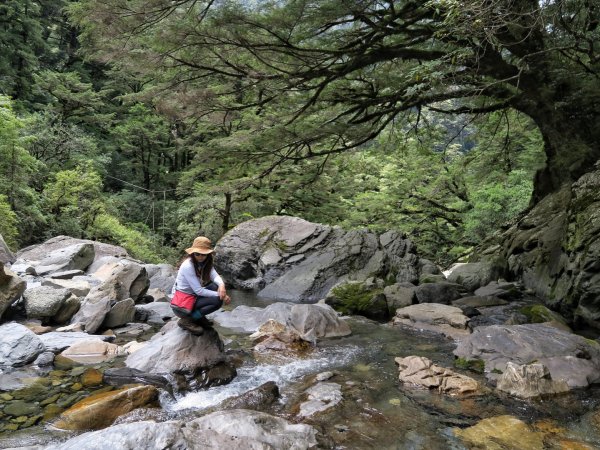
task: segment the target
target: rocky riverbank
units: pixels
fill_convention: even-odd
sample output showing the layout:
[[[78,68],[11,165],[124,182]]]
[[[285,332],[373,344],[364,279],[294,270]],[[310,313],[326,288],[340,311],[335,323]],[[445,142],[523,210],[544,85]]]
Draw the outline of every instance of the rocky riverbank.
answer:
[[[501,280],[491,263],[465,264],[446,277],[431,262],[421,259],[408,239],[395,233],[377,235],[364,231],[348,232],[288,217],[269,217],[241,224],[217,244],[219,270],[230,285],[255,290],[268,306],[241,306],[212,314],[217,327],[197,337],[177,327],[167,299],[176,273],[169,265],[152,265],[131,259],[121,247],[60,236],[12,255],[5,251],[0,284],[0,437],[46,427],[65,430],[59,443],[36,439],[45,448],[98,448],[108,439],[120,448],[155,448],[183,443],[188,449],[231,444],[260,448],[352,448],[353,421],[349,418],[333,430],[324,425],[333,411],[362,410],[365,392],[358,388],[362,383],[340,373],[315,370],[283,407],[278,386],[270,381],[208,410],[164,408],[189,394],[233,383],[250,360],[254,368],[280,360],[309,360],[315,353],[352,337],[348,317],[365,317],[371,329],[402,337],[407,332],[448,345],[451,351],[428,359],[419,346],[398,347],[383,363],[396,366],[396,387],[404,391],[416,389],[458,399],[461,405],[482,399],[511,397],[517,403],[580,393],[600,382],[600,344],[571,332],[568,322],[517,284]],[[467,430],[479,421],[455,419],[459,429],[425,440],[469,446],[476,438]],[[532,442],[547,442],[552,438],[531,429]],[[361,340],[365,352],[378,340]],[[489,410],[479,418],[493,420]]]

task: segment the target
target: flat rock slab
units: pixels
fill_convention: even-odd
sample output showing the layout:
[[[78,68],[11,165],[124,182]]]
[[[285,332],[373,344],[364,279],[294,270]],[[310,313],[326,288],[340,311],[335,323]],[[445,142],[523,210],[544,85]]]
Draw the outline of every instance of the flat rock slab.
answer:
[[[470,360],[478,359],[484,361],[486,377],[496,380],[499,375],[506,371],[508,361],[520,365],[529,364],[534,361],[547,367],[553,380],[564,380],[570,388],[583,387],[600,382],[600,344],[582,337],[544,324],[526,324],[524,325],[495,325],[476,328],[473,333],[460,341],[454,353],[458,357]]]
[[[398,309],[393,320],[393,325],[403,325],[435,332],[440,333],[452,338],[457,338],[468,335],[470,331],[467,327],[469,317],[465,316],[460,308],[441,304],[431,303],[426,303],[422,304],[418,304]]]
[[[145,421],[117,425],[98,431],[85,433],[63,443],[47,446],[46,450],[97,450],[101,448],[107,448],[105,444],[110,443],[110,448],[116,450],[161,450],[166,448],[197,449],[211,448],[218,449],[265,449],[306,450],[317,446],[317,431],[314,427],[304,424],[294,424],[284,419],[260,412],[241,409],[216,412],[191,421],[186,420],[161,422]]]
[[[84,332],[61,332],[56,331],[52,332],[46,333],[38,336],[46,348],[48,350],[54,353],[58,353],[67,348],[79,342],[92,340],[96,340],[99,342],[110,341],[114,340],[114,336],[91,335]]]

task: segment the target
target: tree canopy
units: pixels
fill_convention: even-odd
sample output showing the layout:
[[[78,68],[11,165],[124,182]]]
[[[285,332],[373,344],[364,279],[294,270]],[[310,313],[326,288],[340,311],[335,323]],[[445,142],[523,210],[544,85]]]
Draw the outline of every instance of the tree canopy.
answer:
[[[548,1],[526,0],[466,0],[397,1],[295,0],[273,2],[221,1],[136,1],[110,0],[102,3],[84,0],[72,12],[85,29],[85,40],[105,61],[118,60],[120,65],[147,75],[158,66],[163,67],[154,94],[164,93],[165,101],[183,97],[179,114],[229,121],[243,121],[247,110],[262,117],[262,121],[248,124],[253,139],[247,149],[257,157],[269,156],[274,163],[329,154],[364,145],[401,117],[417,126],[423,109],[452,113],[485,113],[510,107],[529,115],[538,126],[544,139],[547,162],[536,178],[534,201],[589,169],[600,155],[597,123],[600,65],[598,50],[600,9],[587,0]]]

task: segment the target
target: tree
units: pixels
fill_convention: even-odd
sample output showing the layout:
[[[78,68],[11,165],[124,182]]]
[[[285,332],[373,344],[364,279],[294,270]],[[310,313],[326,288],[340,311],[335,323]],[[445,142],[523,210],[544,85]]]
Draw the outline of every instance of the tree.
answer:
[[[8,216],[5,223],[16,225],[20,234],[13,239],[21,243],[29,243],[31,238],[35,235],[38,228],[44,221],[39,205],[39,198],[33,187],[37,181],[35,174],[43,171],[43,164],[34,159],[27,150],[31,139],[23,134],[27,123],[24,119],[17,116],[13,110],[13,102],[7,97],[0,95],[0,196],[3,196],[3,203],[7,203],[11,211],[16,215],[17,219],[15,223]]]
[[[291,0],[281,2],[203,1],[152,2],[113,0],[101,3],[83,0],[72,13],[85,30],[85,43],[94,46],[103,61],[124,55],[131,70],[143,71],[160,65],[164,82],[173,89],[201,95],[205,102],[195,106],[197,115],[224,114],[249,108],[265,118],[259,130],[262,134],[275,133],[280,144],[269,149],[249,148],[257,154],[269,154],[275,162],[304,159],[362,146],[403,115],[412,114],[416,124],[423,108],[451,113],[486,113],[511,107],[531,117],[542,132],[547,164],[535,177],[534,202],[582,174],[600,157],[600,129],[597,125],[600,69],[599,40],[600,9],[587,0],[538,1],[534,0],[433,0],[426,2],[409,1]],[[446,109],[441,102],[451,99],[461,100],[459,106]],[[277,121],[270,120],[268,109],[277,111]]]

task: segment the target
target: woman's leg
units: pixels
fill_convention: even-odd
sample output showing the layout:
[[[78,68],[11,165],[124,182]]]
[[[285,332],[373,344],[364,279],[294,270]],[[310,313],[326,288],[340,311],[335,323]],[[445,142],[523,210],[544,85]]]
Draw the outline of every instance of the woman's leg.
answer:
[[[217,310],[222,307],[223,301],[218,297],[197,297],[192,315],[195,319],[199,312],[200,316],[205,316]]]

